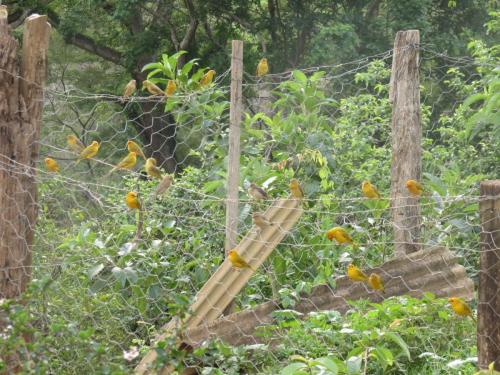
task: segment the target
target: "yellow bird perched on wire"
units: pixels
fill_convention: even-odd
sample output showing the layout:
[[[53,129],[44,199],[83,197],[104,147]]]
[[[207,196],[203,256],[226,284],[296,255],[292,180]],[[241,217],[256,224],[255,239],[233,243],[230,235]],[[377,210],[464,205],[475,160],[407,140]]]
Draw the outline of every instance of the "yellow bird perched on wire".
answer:
[[[146,160],[146,158],[140,146],[135,142],[131,140],[128,140],[127,143],[127,148],[129,152],[135,152],[136,154],[137,155],[141,157],[145,160]]]
[[[363,282],[367,281],[368,277],[367,276],[363,271],[353,264],[349,264],[347,268],[347,275],[351,280],[355,281],[359,281]]]
[[[75,135],[68,135],[67,138],[67,143],[69,147],[73,152],[77,153],[81,153],[85,146]]]
[[[175,81],[173,80],[169,80],[166,87],[165,92],[165,96],[170,97],[174,94],[177,88],[177,85]]]
[[[257,227],[258,227],[262,230],[269,226],[275,225],[269,221],[265,216],[259,213],[253,213],[252,216],[253,221]]]
[[[356,246],[353,241],[352,237],[349,234],[344,228],[340,227],[334,227],[327,231],[327,237],[331,242],[334,238],[339,244],[351,244],[354,246]]]
[[[93,141],[90,145],[86,147],[81,151],[80,156],[77,162],[77,163],[81,160],[86,159],[90,159],[92,158],[98,153],[100,145],[97,141]]]
[[[260,187],[255,184],[256,183],[251,183],[248,189],[248,193],[253,199],[257,200],[261,200],[268,199],[269,197],[267,193]]]
[[[152,82],[148,80],[146,80],[142,82],[143,88],[144,88],[152,95],[158,96],[163,96],[164,94],[164,92],[156,85]]]
[[[215,70],[209,69],[200,80],[200,85],[202,86],[206,86],[212,83],[214,77],[216,73]]]
[[[165,176],[162,180],[158,185],[155,192],[156,195],[160,195],[166,192],[170,187],[172,185],[174,180],[172,176],[170,175],[165,175]]]
[[[161,171],[157,166],[157,162],[155,158],[148,158],[146,161],[145,165],[145,169],[148,175],[148,176],[162,180],[162,175]]]
[[[125,201],[127,206],[131,209],[140,209],[141,207],[137,192],[133,191],[126,193]]]
[[[267,74],[269,70],[269,68],[267,58],[262,58],[259,62],[256,69],[256,73],[257,77],[261,77]]]
[[[125,87],[123,94],[123,98],[127,99],[128,98],[135,93],[136,89],[136,81],[137,80],[133,79],[129,81]]]
[[[362,191],[365,197],[372,199],[378,199],[381,197],[380,194],[375,186],[368,181],[366,180],[362,182]]]
[[[113,172],[118,169],[125,169],[129,170],[133,169],[136,164],[137,159],[136,156],[137,154],[134,152],[129,152],[129,154],[118,163],[109,173],[109,174]]]
[[[60,169],[59,165],[58,165],[57,161],[49,157],[48,157],[44,159],[45,165],[46,167],[50,172],[59,173]]]
[[[297,179],[294,178],[290,181],[289,186],[292,196],[295,198],[301,199],[304,198],[304,193],[303,189],[301,185]]]
[[[383,293],[385,293],[385,289],[383,280],[381,276],[376,273],[371,273],[368,279],[368,284],[372,289],[380,291]]]
[[[228,259],[229,259],[233,267],[238,268],[248,268],[255,272],[255,269],[246,262],[238,253],[234,248],[233,250],[229,251],[228,255]]]
[[[418,181],[411,179],[410,179],[406,181],[406,187],[410,193],[414,196],[420,196],[424,191],[423,187]]]
[[[474,316],[473,317],[472,311],[468,304],[462,299],[458,297],[451,297],[447,300],[450,304],[452,309],[457,315],[465,317],[470,316],[475,322],[476,320]]]

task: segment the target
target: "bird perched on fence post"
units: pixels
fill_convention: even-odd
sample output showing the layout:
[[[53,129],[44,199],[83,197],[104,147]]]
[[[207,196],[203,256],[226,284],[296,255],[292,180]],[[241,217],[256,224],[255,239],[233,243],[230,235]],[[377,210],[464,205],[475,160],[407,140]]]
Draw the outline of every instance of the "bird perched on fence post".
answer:
[[[353,264],[349,264],[347,268],[347,275],[351,280],[364,282],[368,280],[367,276],[363,271]]]
[[[81,151],[79,159],[78,158],[77,163],[81,160],[86,159],[90,159],[94,157],[97,153],[99,150],[100,145],[97,141],[93,141],[90,145],[86,147]]]
[[[472,311],[468,304],[462,299],[458,297],[451,297],[447,300],[450,304],[452,309],[457,315],[465,317],[469,316],[470,317],[475,321],[476,321],[475,317],[473,316]]]
[[[382,280],[381,276],[376,273],[371,273],[368,279],[368,284],[372,289],[381,291],[381,292],[385,294],[385,291],[383,279]]]
[[[248,268],[255,272],[255,269],[251,266],[240,256],[236,250],[237,249],[234,249],[228,252],[228,258],[231,263],[233,267],[241,269],[244,268]]]
[[[131,209],[141,209],[141,205],[139,200],[137,192],[133,191],[126,193],[125,201],[127,206]]]
[[[304,198],[304,193],[303,189],[301,185],[297,179],[294,178],[290,181],[289,186],[292,196],[295,198],[300,199]]]
[[[122,102],[130,98],[130,96],[134,94],[136,90],[136,81],[137,80],[133,79],[129,81],[125,87],[123,94]]]
[[[256,73],[257,77],[262,77],[268,73],[269,69],[267,58],[261,58],[261,59],[258,64],[256,69]]]
[[[44,160],[46,167],[49,171],[55,173],[59,173],[60,169],[59,165],[58,165],[57,161],[49,157],[48,157],[44,159]]]
[[[362,182],[362,191],[365,197],[369,198],[370,199],[378,199],[381,197],[380,194],[375,186],[368,181],[366,180]]]
[[[255,184],[256,183],[251,183],[248,189],[248,192],[249,196],[258,201],[261,200],[268,199],[269,197],[267,193],[260,187]]]
[[[262,230],[269,226],[275,225],[269,221],[265,216],[259,213],[253,213],[252,216],[253,221],[257,227],[258,227]]]

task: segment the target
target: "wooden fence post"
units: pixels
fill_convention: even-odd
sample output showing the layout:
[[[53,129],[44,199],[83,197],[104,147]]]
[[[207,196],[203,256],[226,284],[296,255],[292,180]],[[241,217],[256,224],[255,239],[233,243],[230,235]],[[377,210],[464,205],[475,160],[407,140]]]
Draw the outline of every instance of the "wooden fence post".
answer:
[[[422,131],[420,119],[419,60],[419,30],[406,30],[397,32],[394,44],[393,59],[389,97],[393,105],[392,118],[392,155],[391,178],[391,212],[394,230],[395,256],[400,256],[420,250],[420,223],[421,225],[419,199],[410,195],[406,189],[405,182],[409,179],[414,179],[418,181],[421,179],[421,147]]]
[[[483,181],[480,186],[480,202],[479,206],[481,227],[480,242],[480,266],[478,300],[478,315],[477,336],[478,358],[478,367],[485,370],[491,362],[495,362],[494,369],[500,372],[500,179],[490,181]]]
[[[39,153],[39,138],[43,105],[43,87],[47,74],[47,54],[50,32],[47,16],[33,15],[27,18],[23,39],[22,54],[22,64],[17,57],[18,44],[11,34],[7,21],[7,8],[0,5],[0,47],[1,51],[0,64],[0,234],[0,298],[13,298],[23,293],[31,276],[31,248],[33,244],[34,232],[37,216],[37,192],[35,174]]]
[[[239,40],[232,40],[231,77],[230,119],[229,138],[229,150],[228,165],[227,188],[226,211],[226,236],[225,247],[226,253],[237,245],[238,225],[238,211],[240,155],[240,126],[242,114],[242,88],[243,66],[243,42]]]

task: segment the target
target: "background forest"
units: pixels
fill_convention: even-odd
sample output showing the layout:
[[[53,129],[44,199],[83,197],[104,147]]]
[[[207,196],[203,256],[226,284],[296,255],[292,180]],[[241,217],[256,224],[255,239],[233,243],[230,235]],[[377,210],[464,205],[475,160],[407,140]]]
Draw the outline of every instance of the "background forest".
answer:
[[[475,283],[478,275],[479,244],[478,187],[481,180],[500,178],[500,88],[499,65],[500,9],[496,0],[308,0],[42,0],[6,1],[14,35],[21,39],[24,19],[32,13],[47,14],[53,29],[49,53],[49,77],[46,88],[41,157],[52,156],[62,165],[59,175],[49,173],[39,163],[39,217],[33,257],[33,281],[21,301],[0,300],[9,323],[0,335],[0,372],[6,368],[5,358],[20,357],[24,374],[130,374],[166,322],[185,313],[195,295],[223,260],[229,112],[231,39],[244,40],[244,113],[241,141],[240,235],[252,226],[251,212],[256,208],[245,192],[251,181],[263,186],[272,197],[286,196],[291,177],[303,182],[308,207],[297,225],[239,295],[234,309],[244,310],[273,299],[284,307],[260,336],[279,338],[277,345],[259,344],[233,347],[215,339],[187,354],[168,340],[157,344],[158,364],[169,363],[179,371],[193,365],[202,374],[475,374],[476,328],[472,319],[457,318],[444,300],[427,293],[420,299],[404,296],[387,298],[381,304],[355,300],[347,314],[324,310],[301,318],[292,308],[301,294],[320,284],[334,285],[351,261],[362,267],[377,266],[392,257],[392,229],[388,200],[372,201],[361,199],[360,183],[368,179],[388,198],[391,161],[391,104],[388,98],[393,39],[399,29],[420,29],[420,66],[424,185],[429,193],[422,204],[422,246],[444,245],[454,252]],[[157,184],[140,172],[107,174],[124,155],[129,138],[142,145],[147,157],[155,157],[163,171],[173,175],[176,181],[167,194],[152,199]],[[86,144],[100,140],[99,162],[87,161],[76,164],[65,141],[70,133]],[[349,250],[333,245],[323,234],[334,225],[347,226],[361,246]],[[140,84],[147,78],[163,89],[168,79],[177,81],[177,93],[165,102],[150,100]],[[140,191],[147,207],[144,218],[126,208],[123,197],[130,190]],[[133,101],[121,100],[124,86],[133,78],[139,85]],[[202,90],[196,83],[209,68],[217,71],[213,84]],[[254,71],[262,56],[269,60],[270,74],[260,80]],[[143,220],[141,238],[137,242],[138,222]]]

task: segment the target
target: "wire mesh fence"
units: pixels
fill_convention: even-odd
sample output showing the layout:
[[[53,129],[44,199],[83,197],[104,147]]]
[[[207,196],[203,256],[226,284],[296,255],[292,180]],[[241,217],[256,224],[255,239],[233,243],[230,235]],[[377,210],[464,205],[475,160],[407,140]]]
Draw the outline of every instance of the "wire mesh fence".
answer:
[[[420,246],[425,250],[447,248],[450,253],[433,258],[406,258],[392,264],[394,223],[390,215],[391,105],[388,96],[392,51],[333,66],[319,66],[259,77],[248,71],[243,78],[244,112],[241,141],[239,240],[250,232],[257,244],[265,231],[283,231],[279,218],[255,216],[290,194],[290,180],[297,179],[305,192],[297,206],[304,212],[255,273],[244,269],[246,261],[254,269],[254,258],[239,259],[228,272],[253,274],[236,298],[234,312],[252,312],[258,327],[238,333],[237,318],[225,322],[246,346],[234,347],[220,341],[192,340],[193,352],[179,351],[175,334],[156,346],[157,361],[175,367],[191,366],[203,373],[277,373],[285,368],[324,370],[341,367],[358,369],[359,373],[375,373],[379,367],[397,374],[418,361],[429,371],[473,373],[475,350],[475,312],[459,317],[449,303],[430,294],[470,298],[479,273],[479,181],[497,174],[494,136],[467,123],[468,110],[463,101],[482,87],[484,77],[495,68],[494,62],[465,57],[452,58],[421,45],[420,54],[424,176],[417,193],[409,187],[408,194],[417,195],[421,211]],[[38,219],[32,254],[32,281],[21,302],[2,300],[4,315],[2,357],[18,353],[27,372],[64,373],[125,373],[131,371],[168,321],[185,317],[196,295],[225,259],[225,191],[229,114],[229,70],[215,76],[212,82],[201,84],[205,70],[192,67],[197,80],[177,80],[174,94],[152,95],[142,88],[128,97],[80,91],[59,71],[44,91],[44,123],[40,140],[40,160],[34,169],[2,156],[0,170],[20,175],[35,172],[38,185]],[[322,287],[343,303],[336,309],[321,309]],[[148,78],[165,92],[169,78]],[[264,196],[247,193],[253,182],[267,192]],[[217,289],[224,293],[230,286],[221,280]],[[223,325],[213,332],[228,331]]]

